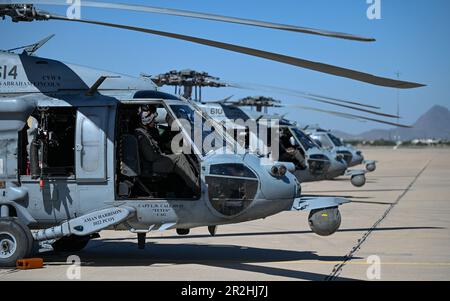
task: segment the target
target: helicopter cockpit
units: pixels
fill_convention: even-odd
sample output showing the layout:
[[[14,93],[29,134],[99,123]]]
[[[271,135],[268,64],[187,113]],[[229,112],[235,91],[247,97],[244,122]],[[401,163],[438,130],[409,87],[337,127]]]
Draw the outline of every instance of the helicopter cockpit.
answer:
[[[157,165],[145,159],[138,138],[138,129],[146,133],[140,122],[139,111],[143,104],[154,107],[157,113],[155,125],[150,134],[155,143],[155,151],[165,158],[172,158],[181,157],[185,165],[192,170],[195,177],[199,178],[199,162],[192,149],[183,152],[183,138],[178,140],[178,146],[173,143],[175,137],[180,136],[181,129],[177,131],[172,131],[171,125],[177,118],[161,101],[151,100],[153,101],[123,102],[119,104],[117,112],[118,127],[116,133],[117,137],[116,141],[117,167],[117,194],[119,198],[134,199],[170,198],[195,199],[199,197],[197,192],[187,185],[179,173],[174,172],[173,164],[168,160],[163,160]]]
[[[327,171],[330,166],[330,160],[323,153],[318,145],[309,137],[298,128],[295,126],[288,126],[283,129],[285,134],[283,134],[289,138],[290,144],[297,147],[302,153],[306,161],[307,167],[312,174],[317,176],[323,174]]]
[[[137,95],[133,101],[123,101],[119,104],[117,112],[118,127],[116,135],[120,138],[117,143],[118,164],[117,169],[117,193],[119,198],[132,199],[158,199],[162,198],[179,199],[191,199],[195,200],[200,197],[199,191],[186,184],[186,179],[180,169],[192,169],[191,178],[195,175],[199,184],[201,159],[210,153],[223,149],[228,149],[232,147],[222,135],[216,131],[217,124],[187,103],[183,103],[178,99],[153,99],[141,97],[153,96],[153,91],[151,95]],[[139,126],[139,110],[143,105],[154,107],[157,113],[155,129],[157,143],[162,155],[177,161],[183,166],[176,165],[172,173],[156,166],[154,162],[146,165],[136,137],[136,130]]]
[[[331,149],[335,147],[339,147],[344,145],[343,144],[341,140],[332,134],[327,132],[322,131],[318,131],[311,134],[311,137],[316,143],[317,144],[326,149]]]
[[[293,135],[297,140],[306,152],[307,151],[311,149],[318,148],[319,148],[317,144],[309,137],[299,129],[296,127],[291,127],[290,130]]]
[[[344,146],[341,139],[337,138],[337,137],[330,133],[328,133],[328,136],[336,147]]]
[[[337,155],[340,155],[349,166],[351,163],[353,158],[353,154],[348,150],[344,149],[344,145],[341,140],[332,134],[328,132],[322,131],[318,131],[311,134],[311,138],[318,144],[324,148],[330,151],[334,149]]]

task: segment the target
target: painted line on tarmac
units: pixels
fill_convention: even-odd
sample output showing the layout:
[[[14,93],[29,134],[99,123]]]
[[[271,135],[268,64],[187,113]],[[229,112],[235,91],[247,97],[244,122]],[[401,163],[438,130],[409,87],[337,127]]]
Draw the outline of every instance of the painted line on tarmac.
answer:
[[[0,270],[0,278],[4,276],[5,276],[15,273],[19,272],[21,270],[14,268],[9,268],[11,269],[6,269]]]
[[[396,266],[396,265],[401,266],[439,266],[446,267],[450,266],[450,262],[381,262],[381,266],[387,265]],[[342,263],[339,261],[331,261],[327,262],[321,261],[306,261],[298,260],[296,261],[288,261],[270,262],[270,264],[284,264],[313,265],[328,265],[332,264],[336,265]],[[351,261],[345,265],[360,265],[371,266],[366,261]]]
[[[394,188],[392,189],[367,189],[361,190],[363,189],[342,190],[334,190],[314,191],[310,191],[306,190],[303,192],[307,194],[311,194],[330,193],[343,193],[362,192],[395,192],[404,191],[404,189]]]
[[[350,261],[368,238],[372,233],[389,214],[392,210],[410,190],[423,173],[428,167],[432,161],[431,159],[427,163],[414,178],[412,181],[396,200],[384,213],[367,232],[365,232],[361,238],[357,242],[353,247],[349,253],[345,256],[343,261],[335,265],[332,271],[324,280],[327,281],[332,281],[337,279],[342,271],[345,265],[349,264]]]

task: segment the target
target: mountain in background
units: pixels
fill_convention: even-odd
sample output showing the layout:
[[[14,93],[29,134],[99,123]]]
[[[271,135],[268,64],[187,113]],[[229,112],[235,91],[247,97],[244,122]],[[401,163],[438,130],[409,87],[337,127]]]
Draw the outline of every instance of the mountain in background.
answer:
[[[429,139],[446,139],[450,140],[450,112],[448,108],[436,105],[418,119],[411,129],[397,128],[387,130],[377,129],[368,131],[357,135],[353,135],[339,131],[332,131],[335,135],[344,139],[345,140],[399,140],[396,138],[400,136],[400,140]]]

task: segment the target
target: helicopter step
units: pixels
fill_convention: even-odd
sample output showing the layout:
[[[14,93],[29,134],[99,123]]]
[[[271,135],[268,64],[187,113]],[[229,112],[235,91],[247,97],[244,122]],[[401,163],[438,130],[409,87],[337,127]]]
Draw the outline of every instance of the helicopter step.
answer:
[[[336,197],[301,197],[295,199],[292,206],[288,211],[305,211],[337,207],[343,204],[350,202],[350,200],[344,198]]]
[[[39,230],[33,234],[34,240],[39,241],[47,241],[60,238],[71,235],[80,236],[86,236],[100,231],[109,227],[120,223],[132,216],[135,212],[134,208],[124,207],[112,207],[95,211],[90,213],[67,221],[57,226],[46,229]]]

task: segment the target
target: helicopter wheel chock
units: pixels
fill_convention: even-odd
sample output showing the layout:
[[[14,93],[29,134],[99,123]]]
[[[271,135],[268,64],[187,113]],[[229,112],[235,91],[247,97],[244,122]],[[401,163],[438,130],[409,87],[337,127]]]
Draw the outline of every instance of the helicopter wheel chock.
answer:
[[[31,253],[33,242],[31,231],[17,219],[8,217],[9,218],[0,218],[0,267],[15,267],[17,260],[22,259],[28,257]]]

